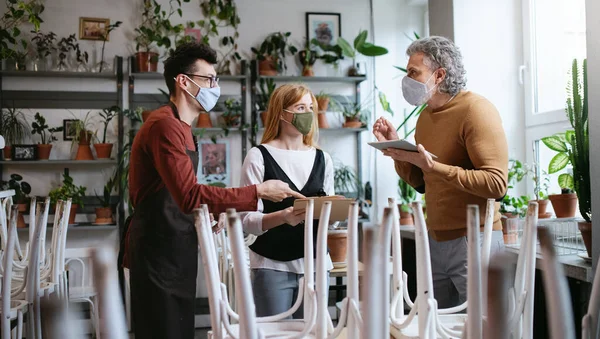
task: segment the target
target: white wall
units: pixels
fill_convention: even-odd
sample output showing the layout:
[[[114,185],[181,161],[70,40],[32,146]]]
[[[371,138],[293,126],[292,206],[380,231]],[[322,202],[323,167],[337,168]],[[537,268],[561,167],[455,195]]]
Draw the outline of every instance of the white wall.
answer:
[[[598,175],[600,172],[600,149],[591,145],[600,145],[600,115],[596,113],[600,111],[600,97],[591,93],[600,93],[600,83],[598,80],[600,77],[600,23],[597,19],[595,14],[600,12],[600,2],[593,0],[586,0],[587,39],[588,81],[588,102],[590,115],[589,113],[590,153],[590,170],[592,198],[592,210],[598,219],[600,208],[600,179]],[[598,259],[600,256],[600,232],[595,231],[592,233],[593,241],[593,266],[597,268]]]

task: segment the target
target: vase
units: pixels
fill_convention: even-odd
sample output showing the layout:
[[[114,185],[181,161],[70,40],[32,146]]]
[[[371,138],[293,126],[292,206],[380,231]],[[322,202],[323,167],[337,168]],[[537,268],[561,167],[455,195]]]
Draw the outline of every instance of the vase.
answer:
[[[329,230],[327,238],[327,246],[329,250],[329,254],[333,263],[339,263],[346,262],[347,242],[347,230]]]
[[[113,216],[111,207],[99,207],[95,209],[96,218],[95,220],[95,224],[100,225],[105,224],[112,224],[113,220],[112,216]]]
[[[546,219],[551,217],[553,215],[549,212],[546,212],[547,207],[549,202],[549,200],[545,199],[543,200],[536,200],[536,201],[538,204],[538,219]]]

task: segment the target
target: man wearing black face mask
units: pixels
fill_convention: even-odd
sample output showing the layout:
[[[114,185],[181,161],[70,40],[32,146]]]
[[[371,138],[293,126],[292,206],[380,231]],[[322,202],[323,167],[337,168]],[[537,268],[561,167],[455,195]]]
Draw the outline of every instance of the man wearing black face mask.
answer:
[[[181,44],[165,62],[164,76],[170,95],[170,103],[152,112],[139,131],[133,143],[130,160],[129,185],[130,197],[135,209],[126,237],[124,265],[130,269],[133,322],[133,328],[136,338],[177,338],[192,339],[194,335],[194,315],[198,254],[198,244],[191,211],[206,203],[212,213],[220,213],[231,207],[241,211],[253,211],[257,210],[258,198],[278,202],[289,197],[303,198],[282,181],[274,180],[243,188],[222,189],[198,184],[196,176],[198,163],[197,144],[192,135],[191,125],[201,111],[210,111],[216,104],[220,94],[214,65],[217,61],[215,51],[206,45],[195,43]]]

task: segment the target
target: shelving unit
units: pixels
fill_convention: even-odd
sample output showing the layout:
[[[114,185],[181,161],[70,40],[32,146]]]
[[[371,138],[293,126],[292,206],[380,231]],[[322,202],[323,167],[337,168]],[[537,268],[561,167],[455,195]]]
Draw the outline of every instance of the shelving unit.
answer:
[[[353,98],[355,103],[360,103],[360,84],[366,80],[365,76],[349,77],[338,77],[316,76],[311,77],[297,76],[260,76],[258,70],[258,63],[252,60],[250,73],[251,79],[251,126],[258,126],[259,113],[256,107],[257,97],[259,89],[258,82],[262,79],[272,79],[276,84],[285,82],[316,83],[347,84],[353,86],[354,92]],[[362,133],[369,130],[366,128],[324,128],[319,130],[320,137],[326,137],[330,136],[335,137],[343,134],[345,135],[352,134],[356,137],[357,143],[356,151],[357,167],[357,177],[362,181],[363,176],[362,165],[362,153],[360,145],[362,144]],[[257,140],[257,133],[265,130],[262,128],[250,128],[251,132],[251,139],[255,144]],[[369,220],[364,219],[360,220],[365,222]]]
[[[135,93],[135,87],[136,81],[160,80],[164,82],[164,77],[162,73],[153,72],[139,73],[135,73],[129,72],[129,108],[134,109],[138,107],[142,107],[146,110],[152,110],[167,103],[162,93]],[[227,82],[239,83],[240,87],[240,96],[224,95],[222,94],[216,106],[211,112],[218,113],[224,111],[224,101],[232,97],[239,98],[242,107],[241,126],[247,125],[246,113],[247,99],[247,83],[248,79],[247,72],[247,65],[245,61],[241,61],[241,75],[219,75],[220,83]],[[244,128],[229,128],[227,133],[241,133],[242,161],[245,157],[247,150],[248,129]],[[221,133],[224,133],[224,129],[219,127],[211,128],[193,128],[193,134],[203,133],[205,137]],[[133,68],[129,67],[130,71]],[[130,60],[130,66],[132,61]]]
[[[117,55],[114,60],[114,71],[101,73],[87,72],[22,71],[0,71],[0,111],[6,107],[25,109],[101,109],[115,105],[123,108],[123,58]],[[3,78],[56,79],[72,78],[89,80],[100,79],[112,80],[115,84],[114,91],[58,91],[26,90],[13,90],[4,88]],[[4,167],[19,166],[23,167],[27,166],[44,167],[63,166],[66,172],[69,167],[84,166],[94,169],[98,166],[105,167],[118,165],[118,161],[114,159],[108,159],[81,161],[66,159],[62,160],[12,161],[0,160],[0,180],[4,173]],[[117,159],[121,159],[124,146],[124,117],[122,113],[117,116],[118,129],[117,152]],[[124,212],[123,195],[124,189],[119,182],[117,202],[118,210],[118,219],[116,227],[124,224]],[[117,168],[119,178],[121,175],[121,168]],[[85,197],[90,200],[96,197]],[[100,226],[89,226],[95,228]]]

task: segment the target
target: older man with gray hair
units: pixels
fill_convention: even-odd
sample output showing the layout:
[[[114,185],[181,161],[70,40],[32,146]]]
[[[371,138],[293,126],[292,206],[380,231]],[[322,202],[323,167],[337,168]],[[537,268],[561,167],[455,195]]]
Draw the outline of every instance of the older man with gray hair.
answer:
[[[415,138],[419,152],[409,152],[397,149],[386,149],[383,154],[394,159],[396,171],[402,179],[425,195],[434,285],[434,294],[440,308],[453,307],[466,301],[467,289],[466,279],[467,273],[466,205],[475,204],[480,206],[481,216],[480,225],[483,226],[487,198],[500,199],[505,195],[507,188],[508,156],[507,143],[500,116],[493,104],[483,97],[465,89],[466,79],[460,51],[452,41],[442,37],[434,36],[415,41],[407,49],[408,57],[407,74],[402,81],[403,95],[407,102],[415,106],[428,104],[417,120]],[[374,123],[373,132],[379,141],[396,140],[398,136],[393,125],[383,117]],[[494,217],[492,241],[492,252],[504,249],[498,202]],[[434,161],[429,152],[438,156]]]

